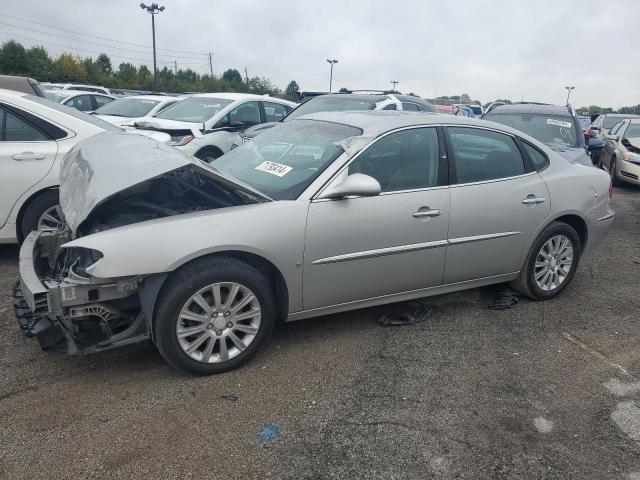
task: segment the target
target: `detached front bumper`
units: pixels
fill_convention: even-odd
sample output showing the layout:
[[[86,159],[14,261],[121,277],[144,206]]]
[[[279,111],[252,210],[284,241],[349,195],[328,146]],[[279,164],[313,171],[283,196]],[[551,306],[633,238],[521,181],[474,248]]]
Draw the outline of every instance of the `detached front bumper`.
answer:
[[[146,341],[151,337],[144,316],[140,312],[139,302],[137,293],[139,285],[138,279],[121,279],[93,284],[90,279],[57,278],[52,272],[59,247],[69,239],[58,231],[41,231],[30,233],[21,246],[19,257],[20,280],[14,291],[14,311],[20,328],[27,337],[36,337],[44,350],[70,354],[85,354],[98,352]]]

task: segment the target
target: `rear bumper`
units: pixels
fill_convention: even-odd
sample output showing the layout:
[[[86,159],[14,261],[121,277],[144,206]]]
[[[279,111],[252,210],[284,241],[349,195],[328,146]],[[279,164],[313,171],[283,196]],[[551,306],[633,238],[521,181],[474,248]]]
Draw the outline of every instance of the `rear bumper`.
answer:
[[[609,211],[592,222],[589,232],[587,245],[583,253],[585,255],[592,253],[604,239],[608,233],[615,219],[616,213],[609,209]]]
[[[59,232],[31,232],[21,246],[19,258],[20,279],[13,293],[15,318],[26,337],[36,337],[43,349],[68,354],[85,354],[99,352],[146,341],[150,338],[144,315],[140,314],[137,293],[138,285],[135,280],[119,280],[101,284],[81,283],[73,282],[69,278],[59,279],[49,273],[45,275],[60,246],[68,239]]]

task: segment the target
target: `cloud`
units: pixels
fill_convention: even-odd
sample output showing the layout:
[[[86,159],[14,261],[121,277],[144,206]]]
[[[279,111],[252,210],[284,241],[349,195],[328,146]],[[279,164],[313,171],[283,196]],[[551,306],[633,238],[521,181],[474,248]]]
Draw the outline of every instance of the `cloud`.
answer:
[[[390,80],[399,80],[398,89],[426,96],[467,93],[483,102],[505,97],[562,104],[566,96],[565,85],[576,86],[572,96],[574,105],[600,104],[617,107],[640,102],[636,85],[640,67],[627,54],[639,50],[640,40],[635,23],[640,14],[640,1],[620,0],[604,4],[594,0],[539,0],[535,2],[506,0],[399,0],[384,3],[361,0],[215,0],[165,0],[166,10],[156,18],[159,67],[174,62],[202,73],[208,72],[207,52],[213,53],[215,71],[219,74],[227,68],[247,69],[249,76],[266,76],[282,88],[293,78],[306,90],[327,90],[330,57],[340,60],[334,69],[334,87],[390,89]],[[150,19],[133,0],[111,0],[107,2],[64,0],[43,3],[36,8],[21,0],[4,0],[0,12],[59,27],[150,46]],[[20,33],[49,42],[72,45],[78,48],[105,50],[112,55],[151,58],[150,49],[130,46],[142,53],[106,48],[82,42],[80,36],[57,31],[75,41],[0,25],[1,32]],[[48,28],[4,18],[0,20],[54,33]],[[175,49],[196,52],[185,56],[163,49]],[[45,44],[56,55],[65,49]],[[113,57],[114,65],[126,59]],[[34,42],[15,37],[28,45]],[[111,43],[92,38],[94,42]],[[0,33],[0,41],[8,36]]]

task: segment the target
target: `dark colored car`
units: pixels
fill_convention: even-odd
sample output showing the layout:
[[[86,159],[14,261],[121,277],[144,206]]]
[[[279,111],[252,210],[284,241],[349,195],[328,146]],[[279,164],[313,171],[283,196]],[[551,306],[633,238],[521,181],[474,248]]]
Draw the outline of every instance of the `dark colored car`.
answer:
[[[544,143],[566,159],[573,162],[588,165],[593,164],[588,152],[590,147],[586,145],[581,123],[578,117],[570,106],[561,106],[542,104],[518,103],[514,104],[497,106],[483,115],[482,119],[497,122],[517,129]]]
[[[640,116],[627,114],[620,114],[608,113],[606,114],[600,114],[594,119],[589,128],[589,142],[592,144],[607,146],[607,136],[611,130],[618,122],[632,118],[640,118]],[[600,157],[601,150],[592,151],[592,159],[594,164],[599,165],[603,163]]]
[[[301,116],[313,113],[328,111],[380,110],[394,110],[417,111],[437,113],[436,109],[430,102],[416,96],[382,92],[380,93],[338,93],[313,96],[301,104],[280,121],[285,122]],[[240,134],[243,143],[253,138],[266,130],[276,126],[280,122],[268,122],[247,129]]]

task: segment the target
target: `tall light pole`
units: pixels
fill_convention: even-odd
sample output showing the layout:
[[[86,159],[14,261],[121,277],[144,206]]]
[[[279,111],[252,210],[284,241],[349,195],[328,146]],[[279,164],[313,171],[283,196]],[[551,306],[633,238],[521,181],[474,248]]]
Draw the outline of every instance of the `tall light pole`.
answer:
[[[571,91],[576,87],[572,86],[565,86],[565,89],[567,89],[567,99],[566,104],[569,105],[569,100]]]
[[[395,81],[390,81],[390,84],[391,82],[393,86],[392,88],[392,92],[395,92],[396,86],[399,82],[394,80]]]
[[[329,64],[330,62],[330,84],[329,93],[333,92],[332,91],[332,75],[334,64],[338,64],[338,60],[334,59],[328,59],[326,60]]]
[[[152,28],[153,50],[153,71],[154,87],[154,91],[157,87],[157,77],[156,54],[155,31],[155,15],[165,10],[165,6],[160,6],[156,3],[153,3],[148,6],[141,2],[140,5],[141,9],[145,10],[151,15],[152,21]]]

